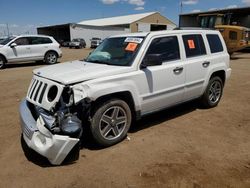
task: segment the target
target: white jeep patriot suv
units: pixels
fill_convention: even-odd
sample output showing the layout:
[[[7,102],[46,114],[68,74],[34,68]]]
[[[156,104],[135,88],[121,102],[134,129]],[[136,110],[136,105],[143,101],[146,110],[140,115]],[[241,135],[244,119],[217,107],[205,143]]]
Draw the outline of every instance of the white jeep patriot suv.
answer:
[[[9,37],[1,41],[0,42],[0,69],[4,68],[6,63],[25,61],[38,61],[42,60],[46,62],[48,64],[52,64],[56,63],[58,58],[62,56],[62,53],[59,47],[60,46],[53,37],[46,36],[40,35],[22,35],[20,36],[14,37]]]
[[[26,99],[20,103],[20,114],[23,137],[28,146],[40,154],[48,158],[51,163],[57,165],[61,164],[67,156],[79,153],[79,145],[84,127],[89,126],[95,141],[102,146],[110,146],[119,142],[125,138],[133,119],[138,119],[143,116],[187,101],[199,98],[203,105],[208,108],[215,107],[221,99],[224,85],[231,72],[229,65],[229,56],[223,39],[218,31],[196,30],[177,30],[173,31],[166,31],[146,33],[138,33],[115,36],[106,39],[86,59],[40,68],[34,71],[34,75],[29,88]]]

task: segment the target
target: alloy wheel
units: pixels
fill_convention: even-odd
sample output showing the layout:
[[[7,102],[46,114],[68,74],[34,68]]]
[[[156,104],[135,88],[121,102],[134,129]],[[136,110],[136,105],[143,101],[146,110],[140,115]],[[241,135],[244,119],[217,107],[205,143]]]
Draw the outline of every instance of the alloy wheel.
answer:
[[[99,125],[99,130],[101,134],[103,137],[104,138],[108,140],[113,140],[117,138],[122,134],[125,129],[127,125],[127,116],[125,111],[122,107],[118,106],[112,106],[104,112],[101,118]]]
[[[222,92],[222,86],[220,82],[218,81],[214,81],[211,85],[209,89],[209,99],[211,103],[214,103],[218,102],[219,98],[220,99]]]

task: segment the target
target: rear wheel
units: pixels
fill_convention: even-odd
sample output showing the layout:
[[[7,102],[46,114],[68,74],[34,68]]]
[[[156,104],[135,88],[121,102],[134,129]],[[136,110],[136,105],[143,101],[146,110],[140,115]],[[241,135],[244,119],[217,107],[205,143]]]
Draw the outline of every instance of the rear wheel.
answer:
[[[125,138],[130,127],[131,123],[131,111],[127,103],[119,99],[112,99],[97,106],[92,117],[91,124],[91,130],[93,137],[97,143],[103,146],[110,146],[115,144],[119,142]]]
[[[202,105],[206,108],[211,108],[217,106],[222,96],[223,90],[223,83],[220,77],[216,76],[212,78],[211,78],[205,91],[201,99]]]
[[[0,57],[0,69],[4,69],[5,67],[5,60],[1,55]]]
[[[49,64],[53,64],[57,63],[57,56],[56,52],[54,52],[50,51],[52,52],[47,52],[45,56],[45,63]]]

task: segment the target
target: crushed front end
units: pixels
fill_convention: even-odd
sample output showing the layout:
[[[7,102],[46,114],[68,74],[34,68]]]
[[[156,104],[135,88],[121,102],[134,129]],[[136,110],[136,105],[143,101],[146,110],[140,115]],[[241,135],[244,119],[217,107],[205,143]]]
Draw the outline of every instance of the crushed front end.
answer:
[[[38,153],[45,157],[54,165],[60,165],[68,155],[74,155],[73,159],[78,159],[80,147],[80,141],[83,129],[82,127],[84,114],[87,114],[88,108],[88,104],[84,99],[76,104],[75,105],[72,87],[70,86],[65,86],[61,84],[38,76],[34,76],[31,82],[26,98],[21,102],[19,111],[23,137],[27,145]]]

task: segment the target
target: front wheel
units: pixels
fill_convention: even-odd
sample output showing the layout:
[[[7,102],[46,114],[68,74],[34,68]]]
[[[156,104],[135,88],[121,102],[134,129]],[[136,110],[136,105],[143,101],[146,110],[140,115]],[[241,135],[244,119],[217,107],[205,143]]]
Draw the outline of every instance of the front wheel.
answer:
[[[57,63],[57,54],[54,52],[47,52],[45,56],[45,63],[49,64],[53,64]]]
[[[92,117],[91,124],[91,130],[93,137],[97,143],[105,147],[113,145],[123,140],[127,134],[131,124],[131,117],[132,117],[130,108],[127,103],[119,99],[112,99],[97,106]]]
[[[201,98],[202,105],[206,108],[211,108],[217,106],[222,96],[223,90],[223,83],[220,77],[216,76],[212,78],[211,78],[205,91],[202,97]]]

